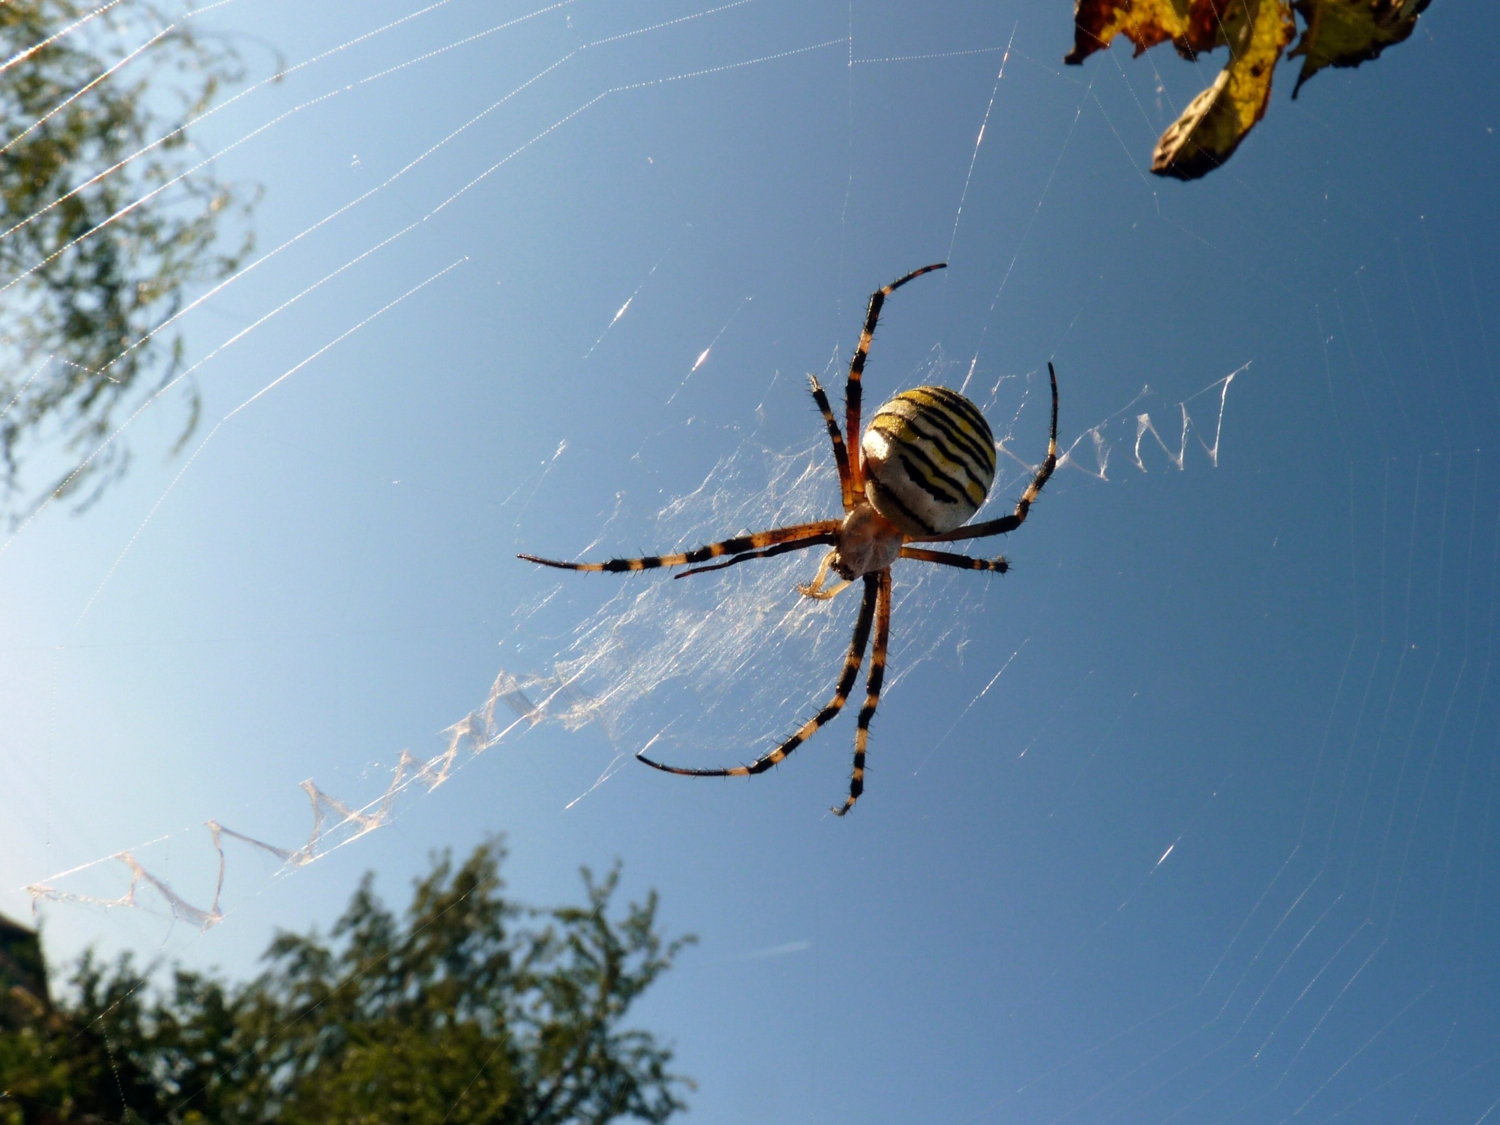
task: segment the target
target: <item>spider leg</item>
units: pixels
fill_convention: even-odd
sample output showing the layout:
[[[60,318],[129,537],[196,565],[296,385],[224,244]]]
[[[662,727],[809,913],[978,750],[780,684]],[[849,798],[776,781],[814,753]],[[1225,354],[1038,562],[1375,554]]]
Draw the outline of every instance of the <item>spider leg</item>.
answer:
[[[774,529],[709,544],[684,553],[636,558],[618,558],[602,562],[578,563],[547,559],[527,554],[518,554],[518,558],[545,566],[573,571],[618,573],[697,563],[727,555],[739,554],[774,545],[805,542],[809,545],[829,541],[827,537],[836,533],[843,522],[839,520],[827,520]]]
[[[901,557],[965,569],[1006,573],[1009,569],[1009,565],[1003,555],[992,560],[976,558],[961,554],[926,550],[918,548],[903,547],[900,553]]]
[[[829,600],[851,584],[848,580],[838,582],[834,586],[825,589],[823,584],[833,561],[837,556],[837,552],[829,552],[820,565],[811,583],[797,586],[798,592],[807,597],[819,600]]]
[[[864,326],[848,372],[845,391],[846,407],[845,432],[854,448],[854,454],[850,459],[850,479],[852,498],[857,501],[862,495],[864,486],[862,465],[859,454],[861,435],[862,375],[875,329],[885,300],[897,289],[910,281],[927,273],[945,268],[948,263],[936,263],[915,270],[874,292],[869,302]]]
[[[793,551],[803,550],[821,544],[830,544],[836,541],[836,536],[830,533],[803,539],[794,540],[758,550],[743,552],[719,563],[697,567],[672,575],[676,579],[726,568],[751,559],[770,557]]]
[[[852,689],[863,661],[880,588],[880,578],[874,574],[865,576],[865,596],[859,613],[850,647],[834,694],[830,702],[786,741],[748,766],[716,769],[695,769],[670,766],[651,760],[639,752],[636,756],[638,760],[658,770],[685,776],[711,777],[756,775],[771,769],[836,716],[844,705]],[[888,582],[889,570],[883,572]]]
[[[1052,403],[1050,436],[1047,455],[1017,505],[1013,514],[998,519],[961,527],[939,535],[920,537],[919,542],[945,542],[981,538],[1010,532],[1018,528],[1026,519],[1032,503],[1055,469],[1057,462],[1057,433],[1058,399],[1055,372],[1050,361],[1048,365],[1051,382]]]
[[[832,446],[839,477],[843,506],[846,513],[852,510],[855,504],[855,496],[852,483],[848,451],[826,394],[815,375],[808,374],[812,395],[825,422]]]
[[[849,794],[842,806],[830,810],[841,817],[850,811],[863,792],[866,754],[870,725],[877,708],[882,687],[889,640],[891,608],[891,568],[886,568],[875,575],[867,576],[867,584],[872,577],[878,579],[874,645],[867,677],[867,698],[859,713]]]
[[[831,600],[844,590],[853,584],[851,580],[841,580],[832,586],[825,588],[805,587],[799,586],[798,589],[803,595],[816,600]]]

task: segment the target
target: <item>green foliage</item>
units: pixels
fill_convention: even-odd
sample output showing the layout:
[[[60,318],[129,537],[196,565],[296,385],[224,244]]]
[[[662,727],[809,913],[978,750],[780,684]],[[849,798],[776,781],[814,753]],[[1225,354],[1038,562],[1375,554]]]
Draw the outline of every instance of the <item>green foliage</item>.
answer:
[[[500,846],[490,841],[457,866],[445,854],[419,883],[403,919],[381,904],[367,875],[327,942],[316,935],[279,934],[267,951],[268,971],[238,988],[202,975],[178,971],[170,994],[152,996],[127,957],[107,971],[86,955],[74,975],[74,998],[0,1040],[0,1125],[43,1125],[78,1121],[315,1125],[337,1122],[353,1125],[559,1125],[633,1119],[662,1123],[684,1105],[676,1093],[687,1082],[667,1070],[672,1053],[646,1032],[622,1027],[630,1006],[672,962],[689,937],[666,943],[655,928],[655,894],[612,922],[609,907],[620,877],[618,866],[600,881],[584,868],[586,904],[540,912],[507,902],[499,874]]]
[[[249,241],[230,254],[220,250],[219,221],[234,208],[234,195],[190,148],[185,125],[204,112],[223,84],[238,78],[234,52],[196,37],[186,21],[171,22],[146,0],[84,6],[72,0],[5,0],[0,10],[0,117],[5,123],[0,146],[0,498],[14,513],[26,490],[20,476],[22,461],[41,448],[60,443],[65,467],[32,501],[92,485],[92,495],[126,468],[129,454],[119,440],[99,450],[121,406],[139,402],[168,383],[180,367],[181,341],[171,329],[155,334],[182,306],[186,286],[231,273]],[[190,389],[183,440],[197,423],[198,398]]]

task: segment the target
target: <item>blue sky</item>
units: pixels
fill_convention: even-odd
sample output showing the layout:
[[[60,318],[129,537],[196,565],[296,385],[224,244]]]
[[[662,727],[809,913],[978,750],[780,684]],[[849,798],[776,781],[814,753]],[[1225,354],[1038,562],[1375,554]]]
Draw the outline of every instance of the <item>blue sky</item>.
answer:
[[[1481,7],[1437,0],[1410,41],[1358,70],[1322,72],[1292,101],[1286,64],[1266,119],[1222,172],[1186,186],[1148,175],[1153,141],[1219,65],[1118,49],[1064,69],[1072,28],[1067,4],[572,3],[303,4],[234,0],[200,18],[237,36],[251,85],[293,67],[205,122],[196,140],[224,177],[261,187],[257,265],[183,320],[206,417],[186,455],[168,457],[182,405],[170,394],[132,424],[133,474],[86,515],[47,510],[0,552],[1,910],[26,917],[28,883],[108,899],[129,886],[122,849],[196,907],[212,902],[217,868],[206,820],[292,851],[309,838],[304,778],[351,806],[379,798],[403,750],[428,759],[501,673],[543,678],[592,658],[581,687],[601,721],[515,730],[432,791],[404,790],[388,824],[291,873],[266,851],[228,841],[222,923],[200,932],[144,887],[135,911],[60,900],[39,907],[50,956],[64,961],[89,944],[246,975],[274,930],[329,924],[366,868],[395,903],[434,850],[506,834],[511,890],[534,903],[573,901],[577,866],[624,860],[628,893],[660,889],[665,926],[702,938],[637,1012],[699,1083],[687,1121],[1478,1121],[1500,1097],[1495,629],[1500,521],[1497,89]],[[952,266],[892,299],[866,377],[872,401],[919,382],[965,383],[1011,454],[995,503],[1012,500],[1045,444],[1044,365],[1058,366],[1066,464],[1004,550],[1015,568],[1003,577],[898,570],[892,681],[875,724],[867,797],[846,821],[826,815],[848,786],[852,713],[766,776],[734,784],[665,777],[628,760],[653,737],[690,765],[738,763],[790,731],[828,695],[857,602],[797,605],[814,554],[692,579],[554,575],[513,556],[639,553],[838,507],[805,373],[838,389],[869,291],[911,268],[947,257]]]

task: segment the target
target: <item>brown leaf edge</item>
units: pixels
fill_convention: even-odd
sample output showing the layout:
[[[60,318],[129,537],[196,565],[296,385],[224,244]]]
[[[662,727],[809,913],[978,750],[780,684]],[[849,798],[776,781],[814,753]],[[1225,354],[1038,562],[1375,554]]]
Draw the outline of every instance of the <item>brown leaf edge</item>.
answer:
[[[1076,0],[1074,48],[1063,60],[1067,65],[1080,65],[1091,53],[1108,47],[1116,35],[1122,34],[1134,44],[1136,56],[1163,42],[1177,39],[1187,33],[1189,23],[1186,5],[1168,0]]]

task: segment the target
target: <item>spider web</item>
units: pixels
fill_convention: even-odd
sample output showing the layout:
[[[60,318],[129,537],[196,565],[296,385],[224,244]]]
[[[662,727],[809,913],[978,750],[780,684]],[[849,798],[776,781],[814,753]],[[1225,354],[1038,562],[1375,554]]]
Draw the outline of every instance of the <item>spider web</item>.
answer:
[[[520,656],[551,643],[544,620],[566,622],[562,643],[541,668],[501,674],[530,700],[520,711],[531,724],[552,720],[571,730],[597,723],[614,752],[599,782],[636,752],[706,766],[705,753],[731,756],[721,764],[737,764],[763,755],[827,700],[847,649],[859,592],[852,589],[830,604],[798,595],[825,551],[820,550],[742,565],[685,583],[658,580],[611,582],[615,589],[578,625],[580,591],[604,584],[567,574],[518,612],[518,632],[543,634],[516,646]],[[578,557],[608,557],[624,550],[616,544],[642,541],[675,552],[745,531],[827,518],[838,511],[838,486],[826,440],[806,449],[780,453],[757,444],[751,435],[715,467],[697,488],[643,519],[632,519],[622,503]],[[905,677],[934,658],[956,667],[969,640],[968,626],[1000,590],[972,576],[908,564],[898,566],[886,697],[899,698]],[[1148,472],[1142,444],[1150,434],[1170,468],[1185,469],[1190,438],[1215,465],[1229,388],[1238,370],[1170,409],[1181,420],[1175,449],[1162,440],[1149,411],[1132,410],[1153,395],[1147,387],[1115,416],[1090,427],[1062,448],[1058,472],[1078,471],[1106,483],[1115,440],[1135,431],[1129,455],[1135,471]],[[1014,470],[997,482],[996,497],[1018,496],[1037,467],[1014,452],[1014,432],[998,443]],[[913,383],[939,381],[948,365],[938,356],[911,375]],[[787,668],[823,668],[824,675],[800,680],[784,674]],[[1009,508],[1001,498],[977,518],[991,518]],[[1209,413],[1206,424],[1194,422],[1188,405]],[[998,382],[989,395],[992,407],[1002,392]]]
[[[34,900],[147,909],[204,930],[224,920],[225,837],[280,860],[283,876],[392,823],[402,801],[438,788],[474,757],[544,722],[575,732],[594,726],[602,734],[610,755],[590,792],[636,753],[700,756],[704,747],[741,746],[746,760],[760,756],[783,739],[767,719],[806,715],[831,694],[833,677],[799,684],[784,673],[787,667],[838,669],[848,647],[849,615],[795,591],[821,552],[731,569],[727,575],[682,587],[660,579],[634,589],[624,584],[579,624],[573,600],[556,605],[574,581],[564,580],[516,610],[511,644],[519,657],[536,648],[551,652],[543,672],[499,670],[484,703],[448,728],[442,752],[422,760],[403,749],[380,796],[354,808],[308,779],[301,784],[312,813],[308,837],[297,847],[278,846],[210,820],[205,824],[218,870],[211,901],[195,906],[140,862],[135,851],[125,851],[25,887]],[[678,550],[727,534],[723,529],[790,524],[823,518],[837,500],[837,477],[824,444],[793,451],[770,451],[750,437],[717,464],[699,487],[643,520],[646,538]],[[989,590],[967,576],[903,566],[892,613],[905,626],[892,636],[885,698],[896,693],[909,672],[935,659],[959,665],[969,640],[965,623],[982,613]],[[1134,424],[1133,468],[1146,473],[1140,442],[1150,432],[1171,468],[1184,470],[1190,434],[1215,465],[1228,390],[1238,370],[1174,407],[1182,424],[1175,452],[1157,434],[1149,413],[1131,410],[1152,393],[1146,387],[1127,407],[1080,434],[1060,456],[1059,471],[1075,470],[1107,482],[1112,430]],[[119,895],[63,888],[83,876],[129,879]],[[1187,410],[1196,398],[1217,407],[1210,444]],[[1019,492],[1036,469],[996,442],[1022,470],[997,491]],[[588,554],[632,520],[620,503]],[[1002,667],[959,716],[960,720],[997,683]],[[563,648],[545,626],[548,619],[564,621]],[[940,360],[922,374],[929,381],[942,373]]]

